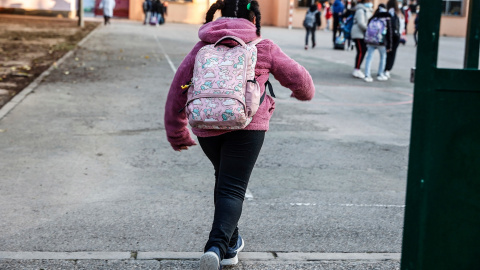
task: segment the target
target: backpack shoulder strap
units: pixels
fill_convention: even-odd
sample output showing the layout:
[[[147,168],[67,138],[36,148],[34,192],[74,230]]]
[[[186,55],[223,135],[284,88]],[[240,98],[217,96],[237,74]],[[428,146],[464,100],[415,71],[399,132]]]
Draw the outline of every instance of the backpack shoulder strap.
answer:
[[[263,40],[260,38],[258,38],[248,43],[250,45],[256,45]]]
[[[214,48],[215,47],[220,44],[220,42],[224,41],[225,40],[231,40],[235,41],[240,44],[240,45],[244,47],[246,46],[245,42],[241,39],[237,37],[233,36],[225,36],[221,38],[214,44]]]

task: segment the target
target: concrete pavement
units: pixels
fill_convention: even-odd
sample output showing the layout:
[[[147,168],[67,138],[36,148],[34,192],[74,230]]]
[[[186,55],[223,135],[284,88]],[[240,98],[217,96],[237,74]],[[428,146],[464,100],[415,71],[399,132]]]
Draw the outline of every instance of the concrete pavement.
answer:
[[[213,170],[199,147],[180,153],[174,152],[166,141],[163,126],[163,108],[167,92],[176,68],[196,42],[198,25],[167,24],[157,28],[126,21],[114,21],[111,26],[99,28],[16,107],[0,120],[0,160],[2,176],[0,182],[0,269],[195,269],[199,263],[194,258],[200,254],[207,237],[212,215]],[[368,84],[351,76],[354,51],[332,51],[329,32],[317,32],[317,47],[313,50],[303,51],[304,32],[300,29],[291,30],[262,27],[264,37],[272,39],[289,55],[310,70],[317,88],[316,98],[311,102],[299,102],[289,98],[289,92],[274,81],[277,105],[265,143],[252,177],[239,228],[246,241],[244,260],[233,269],[398,269],[401,245],[412,95],[413,85],[409,83],[410,67],[414,66],[415,48],[410,44],[400,47],[392,80]],[[462,47],[462,39],[445,39],[449,49]],[[445,61],[440,56],[439,63],[458,65],[462,58],[453,61],[450,54]],[[173,257],[153,256],[159,252]],[[191,257],[177,257],[186,253]]]

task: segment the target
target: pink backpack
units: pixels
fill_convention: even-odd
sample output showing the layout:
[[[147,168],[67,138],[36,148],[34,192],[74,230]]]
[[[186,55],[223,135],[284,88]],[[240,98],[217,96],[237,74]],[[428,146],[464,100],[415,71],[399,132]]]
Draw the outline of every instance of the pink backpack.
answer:
[[[250,123],[264,97],[260,97],[260,87],[255,78],[255,68],[257,60],[257,45],[261,39],[255,40],[247,44],[239,38],[232,36],[225,36],[213,44],[202,47],[196,55],[192,83],[188,89],[186,111],[189,123],[192,127],[204,129],[242,129]],[[219,43],[226,40],[234,40],[240,44],[232,48]]]

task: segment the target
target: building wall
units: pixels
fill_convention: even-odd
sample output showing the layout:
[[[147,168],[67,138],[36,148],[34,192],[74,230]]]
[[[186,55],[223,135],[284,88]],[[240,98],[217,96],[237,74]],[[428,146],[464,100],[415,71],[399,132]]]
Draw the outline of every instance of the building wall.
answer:
[[[182,3],[176,2],[168,2],[168,14],[166,18],[169,22],[173,22],[193,24],[200,24],[204,23],[206,13],[211,3],[216,2],[211,0],[194,0],[191,2],[186,2]],[[130,0],[129,19],[139,21],[143,21],[144,17],[142,6],[143,0]]]
[[[190,3],[185,3],[169,2],[167,21],[172,22],[199,24],[203,24],[205,15],[211,3],[215,2],[215,0],[195,0]],[[262,25],[284,27],[288,27],[290,0],[258,0],[260,4],[262,17]],[[442,18],[440,31],[441,35],[464,37],[466,34],[467,20],[466,16],[457,17],[455,16],[443,16]],[[142,4],[143,0],[130,0],[130,13],[129,18],[133,20],[142,21],[143,17]],[[293,11],[293,19],[292,26],[295,28],[303,28],[302,24],[307,8],[303,7],[296,7]],[[413,33],[414,29],[414,21],[415,17],[412,17],[408,25],[408,33]],[[468,14],[468,4],[470,0],[465,0],[465,10],[464,14]],[[322,12],[322,28],[326,27],[326,20]],[[373,2],[377,5],[382,2],[387,2],[384,0],[376,0]],[[216,17],[220,16],[218,11]]]
[[[31,15],[38,15],[55,16],[68,17],[73,18],[76,14],[77,0],[37,0],[33,1],[29,0],[2,0],[0,3],[0,12],[3,13],[26,14]]]

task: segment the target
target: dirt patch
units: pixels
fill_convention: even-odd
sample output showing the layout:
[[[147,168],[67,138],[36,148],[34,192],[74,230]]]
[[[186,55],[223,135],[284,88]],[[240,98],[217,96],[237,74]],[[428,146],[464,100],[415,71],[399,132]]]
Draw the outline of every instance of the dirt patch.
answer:
[[[85,27],[81,29],[77,25],[77,21],[69,19],[56,19],[40,17],[0,15],[0,91],[0,107],[1,107],[29,84],[56,61],[69,51],[75,48],[78,42],[99,25],[97,22],[85,22]]]

